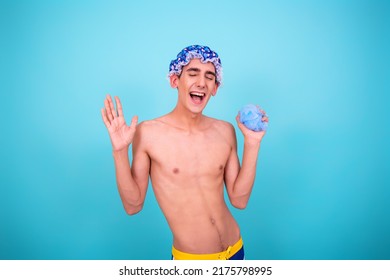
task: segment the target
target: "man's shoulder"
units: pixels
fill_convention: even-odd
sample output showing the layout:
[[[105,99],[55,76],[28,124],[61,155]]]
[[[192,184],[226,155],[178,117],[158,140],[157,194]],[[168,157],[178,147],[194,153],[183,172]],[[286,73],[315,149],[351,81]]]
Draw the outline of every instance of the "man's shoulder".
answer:
[[[137,125],[137,131],[142,134],[145,135],[153,134],[161,125],[161,124],[157,119],[153,119],[151,120],[145,120],[141,122]]]
[[[133,143],[133,146],[138,150],[143,150],[147,152],[154,146],[156,139],[159,139],[161,134],[161,129],[158,122],[155,120],[144,120],[137,125],[136,131]]]
[[[162,134],[167,128],[167,124],[165,120],[165,116],[161,116],[153,119],[147,120],[145,120],[138,124],[137,129],[137,131],[145,137],[154,137],[156,134],[161,136],[161,132]]]
[[[209,117],[210,124],[209,129],[209,133],[215,141],[219,142],[221,141],[226,143],[231,146],[235,146],[236,136],[235,129],[234,127],[230,122],[218,119],[210,118]]]
[[[222,120],[209,117],[208,118],[211,125],[219,130],[221,130],[225,132],[229,132],[234,131],[234,127],[230,122]]]

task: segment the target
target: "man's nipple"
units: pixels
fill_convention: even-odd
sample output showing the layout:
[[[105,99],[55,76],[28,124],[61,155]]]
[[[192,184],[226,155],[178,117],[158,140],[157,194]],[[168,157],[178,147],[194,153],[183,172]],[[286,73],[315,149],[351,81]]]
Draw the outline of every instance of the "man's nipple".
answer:
[[[172,170],[174,174],[178,174],[179,173],[179,169],[177,168],[175,168]]]

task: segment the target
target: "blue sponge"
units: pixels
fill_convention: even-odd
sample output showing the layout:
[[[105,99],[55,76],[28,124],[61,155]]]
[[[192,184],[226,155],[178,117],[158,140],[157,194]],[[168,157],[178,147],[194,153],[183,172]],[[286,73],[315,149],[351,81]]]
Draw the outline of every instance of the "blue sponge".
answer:
[[[249,129],[253,131],[264,131],[267,129],[268,123],[261,120],[264,115],[259,109],[258,107],[252,104],[248,104],[241,108],[239,112],[239,116],[240,122],[246,126]]]

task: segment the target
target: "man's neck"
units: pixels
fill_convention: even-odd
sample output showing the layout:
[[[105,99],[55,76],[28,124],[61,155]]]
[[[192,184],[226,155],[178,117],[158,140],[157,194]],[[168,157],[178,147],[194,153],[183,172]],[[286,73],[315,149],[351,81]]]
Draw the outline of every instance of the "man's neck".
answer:
[[[200,129],[205,119],[205,116],[201,113],[194,113],[189,111],[184,108],[178,107],[178,106],[168,115],[170,115],[172,119],[176,124],[178,126],[182,129],[190,131]]]

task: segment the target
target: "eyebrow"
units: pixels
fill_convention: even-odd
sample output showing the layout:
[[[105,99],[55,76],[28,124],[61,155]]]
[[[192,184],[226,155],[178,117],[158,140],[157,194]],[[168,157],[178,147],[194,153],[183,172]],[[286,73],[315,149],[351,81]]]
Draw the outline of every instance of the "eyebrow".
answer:
[[[200,72],[201,70],[198,68],[192,67],[194,68],[190,68],[185,71],[187,72],[192,71],[196,72]],[[212,71],[206,71],[206,74],[210,74],[214,76],[215,78],[216,76],[216,74]]]

